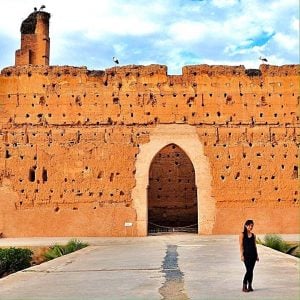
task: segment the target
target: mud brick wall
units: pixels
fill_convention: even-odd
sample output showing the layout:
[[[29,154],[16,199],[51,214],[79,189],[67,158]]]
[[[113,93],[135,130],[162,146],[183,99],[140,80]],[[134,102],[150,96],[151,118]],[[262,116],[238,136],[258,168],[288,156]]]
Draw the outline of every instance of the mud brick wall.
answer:
[[[290,233],[299,231],[298,158],[299,132],[299,105],[298,66],[292,65],[280,66],[261,65],[260,70],[247,70],[242,66],[185,66],[181,75],[168,75],[166,66],[157,65],[143,66],[132,65],[96,71],[66,66],[19,66],[2,69],[0,80],[0,232],[7,236],[102,236],[122,236],[137,235],[136,221],[138,212],[133,204],[132,191],[136,184],[136,161],[141,145],[151,142],[156,128],[171,124],[178,126],[189,125],[195,129],[209,163],[211,195],[215,202],[215,215],[212,233],[235,233],[240,231],[245,218],[251,218],[257,221],[257,230],[262,233],[269,232]],[[161,176],[167,171],[168,161],[161,163]],[[182,206],[182,219],[188,219],[189,212]],[[165,182],[166,191],[174,187]],[[159,190],[153,190],[149,193],[154,196]],[[149,196],[149,210],[153,202]],[[190,189],[194,184],[192,173]],[[153,188],[149,174],[149,186]],[[206,208],[198,206],[198,211]]]

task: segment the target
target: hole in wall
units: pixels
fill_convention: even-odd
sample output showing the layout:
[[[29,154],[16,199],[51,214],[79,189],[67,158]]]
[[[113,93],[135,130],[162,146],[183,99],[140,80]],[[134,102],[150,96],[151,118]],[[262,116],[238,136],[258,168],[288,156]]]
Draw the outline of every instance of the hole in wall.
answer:
[[[28,178],[30,182],[34,182],[35,180],[35,170],[33,167],[29,169],[29,177]]]
[[[236,179],[234,180],[238,180],[240,177],[240,172],[237,172],[234,178]]]
[[[11,157],[11,153],[10,155],[9,150],[6,150],[5,153],[5,158],[7,159]]]
[[[114,173],[111,173],[110,176],[110,182],[112,182],[114,178]]]
[[[48,178],[47,170],[44,168],[43,167],[42,174],[42,179],[43,183],[46,182],[47,182]]]
[[[293,179],[297,179],[298,177],[298,166],[295,165],[293,169],[293,177],[292,175]]]

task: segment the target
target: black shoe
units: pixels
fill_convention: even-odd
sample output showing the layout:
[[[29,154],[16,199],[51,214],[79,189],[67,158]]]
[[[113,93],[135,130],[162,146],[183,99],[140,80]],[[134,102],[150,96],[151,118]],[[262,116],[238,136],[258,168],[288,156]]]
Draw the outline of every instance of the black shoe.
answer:
[[[244,284],[243,285],[242,291],[244,292],[248,292],[247,286],[248,285]]]

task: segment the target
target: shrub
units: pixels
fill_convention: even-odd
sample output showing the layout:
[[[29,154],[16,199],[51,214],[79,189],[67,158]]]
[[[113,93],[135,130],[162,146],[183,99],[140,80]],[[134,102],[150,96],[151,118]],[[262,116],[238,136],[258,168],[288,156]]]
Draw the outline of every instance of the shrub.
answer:
[[[65,245],[57,245],[57,244],[51,247],[44,255],[44,256],[46,260],[50,260],[73,252],[88,246],[88,244],[75,239],[72,240],[71,240]]]
[[[264,245],[271,248],[285,253],[289,249],[289,245],[284,241],[283,240],[280,236],[273,234],[267,234],[264,239]]]
[[[0,277],[1,277],[8,274],[22,270],[31,266],[31,261],[33,252],[29,249],[18,248],[10,247],[12,248],[7,248],[1,249],[0,247]]]
[[[264,240],[257,238],[257,244],[260,244],[271,248],[287,254],[295,256],[300,258],[300,243],[298,242],[287,242],[283,240],[280,236],[273,234],[269,234],[265,235]]]
[[[297,256],[297,250],[299,250],[298,247],[299,249],[299,245],[295,244],[297,245],[289,245],[289,249],[285,252],[288,254],[292,255]],[[299,258],[299,255],[298,256]]]
[[[293,251],[293,255],[299,258],[300,258],[300,247],[299,246]]]
[[[55,245],[51,247],[50,248],[47,252],[45,252],[44,256],[46,260],[51,260],[55,258],[59,257],[65,254],[65,252],[63,246],[59,245]]]
[[[264,245],[264,242],[258,237],[256,237],[256,243],[262,245]]]
[[[70,240],[64,248],[65,248],[65,254],[67,254],[81,249],[88,246],[88,244],[86,243],[84,243],[76,239],[72,239],[74,240]]]

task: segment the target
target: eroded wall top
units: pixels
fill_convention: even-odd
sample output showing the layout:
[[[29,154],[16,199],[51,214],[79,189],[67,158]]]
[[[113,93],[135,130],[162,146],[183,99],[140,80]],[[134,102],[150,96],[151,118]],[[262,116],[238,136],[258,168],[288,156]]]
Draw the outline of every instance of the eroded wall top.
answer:
[[[259,70],[247,70],[242,66],[212,66],[204,65],[183,67],[183,75],[168,75],[166,66],[161,65],[139,66],[132,65],[121,67],[115,67],[101,71],[89,70],[84,67],[56,66],[23,66],[6,68],[2,70],[0,78],[0,101],[2,108],[0,115],[0,123],[6,126],[10,124],[44,124],[63,125],[86,124],[127,124],[187,123],[192,125],[211,124],[229,125],[234,124],[244,124],[252,126],[262,124],[276,125],[283,124],[296,124],[300,120],[296,112],[300,101],[298,83],[298,65],[273,66],[267,65],[261,65]]]

